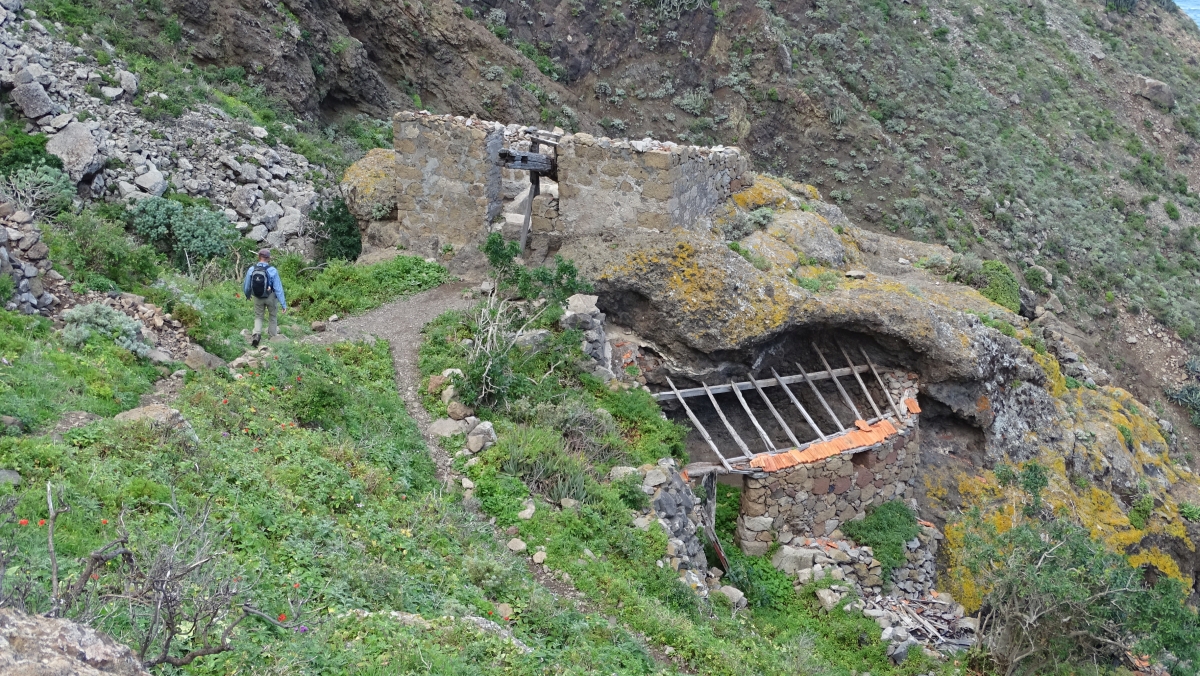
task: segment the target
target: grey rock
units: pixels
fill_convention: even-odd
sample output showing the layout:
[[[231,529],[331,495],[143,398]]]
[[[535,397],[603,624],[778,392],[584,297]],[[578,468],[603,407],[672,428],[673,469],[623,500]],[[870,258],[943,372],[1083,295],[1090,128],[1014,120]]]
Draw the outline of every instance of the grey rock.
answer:
[[[743,524],[746,530],[757,532],[762,532],[769,531],[774,521],[772,517],[766,516],[758,516],[754,517],[743,517]]]
[[[260,224],[265,225],[268,229],[272,229],[284,214],[284,210],[276,201],[272,200],[266,202],[258,214]]]
[[[812,568],[816,551],[809,549],[786,546],[780,547],[771,560],[772,565],[779,570],[790,575],[795,574],[800,570]]]
[[[161,350],[155,349],[148,352],[146,358],[152,362],[158,364],[168,364],[174,361],[170,354]]]
[[[123,91],[132,97],[138,93],[139,87],[138,78],[131,72],[120,69],[117,73],[117,79]]]
[[[1153,102],[1166,108],[1173,107],[1175,100],[1171,87],[1166,83],[1152,78],[1142,77],[1138,79],[1138,94],[1143,97]]]
[[[22,479],[20,474],[14,470],[0,469],[0,483],[7,483],[16,486],[20,485]]]
[[[69,620],[26,615],[15,609],[0,609],[0,638],[7,648],[0,657],[3,672],[14,676],[40,674],[71,674],[81,676],[149,676],[130,648],[91,628]]]
[[[184,362],[190,369],[197,370],[216,368],[227,365],[225,361],[215,355],[209,353],[201,347],[197,346],[192,348],[184,359]]]
[[[147,193],[154,196],[161,196],[166,190],[168,186],[163,174],[156,169],[152,169],[134,179],[135,184]]]
[[[261,242],[268,237],[269,231],[265,225],[260,224],[252,227],[246,235],[246,237],[254,241]]]
[[[234,190],[230,198],[229,205],[239,214],[248,218],[253,214],[254,205],[257,200],[256,186],[243,185]]]
[[[438,437],[449,437],[463,432],[464,426],[464,422],[446,418],[440,419],[432,423],[429,427],[429,433]]]
[[[10,95],[12,100],[16,103],[26,117],[33,119],[42,117],[54,111],[54,106],[42,85],[36,82],[19,85],[13,89]]]
[[[301,229],[303,222],[303,215],[298,214],[289,214],[284,216],[279,219],[276,225],[276,231],[284,235],[289,235],[298,233]]]
[[[93,135],[86,125],[78,122],[70,122],[58,133],[51,137],[46,146],[46,151],[62,160],[63,168],[74,182],[80,182],[86,177],[100,170],[106,160],[101,153]]]
[[[618,481],[629,475],[641,474],[640,472],[636,467],[622,466],[614,466],[610,471],[607,478],[611,481]]]
[[[748,604],[744,593],[735,587],[728,585],[721,587],[718,591],[727,598],[735,608],[743,608]]]
[[[667,482],[667,475],[663,470],[656,468],[648,470],[643,481],[643,485],[649,487],[656,487]]]
[[[118,87],[111,87],[105,86],[100,89],[102,95],[106,100],[111,101],[120,98],[125,93],[123,89]]]
[[[827,611],[831,611],[837,606],[838,602],[842,599],[842,595],[828,588],[816,590],[816,594],[822,608]]]

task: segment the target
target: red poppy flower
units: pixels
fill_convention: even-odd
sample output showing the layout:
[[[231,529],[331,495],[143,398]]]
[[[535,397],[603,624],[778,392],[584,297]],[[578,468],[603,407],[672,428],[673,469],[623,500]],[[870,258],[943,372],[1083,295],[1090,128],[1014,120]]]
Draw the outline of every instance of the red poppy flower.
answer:
[[[108,520],[106,519],[102,519],[101,521],[102,525],[106,525],[108,524]]]
[[[90,577],[91,577],[92,580],[97,580],[100,578],[99,577],[98,573],[92,573]]]
[[[228,404],[228,399],[223,399],[222,402],[222,404]]]
[[[301,376],[297,376],[296,378],[297,382],[300,382],[302,378]]]
[[[22,526],[28,525],[29,521],[26,519],[22,519],[17,523]]]
[[[45,525],[46,523],[47,522],[43,519],[39,520],[37,525],[40,527]]]
[[[287,617],[285,613],[280,613],[277,619],[281,622],[285,622],[287,619]]]
[[[295,588],[299,588],[300,584],[297,582],[298,583],[294,583],[293,587]]]
[[[256,447],[252,449],[252,452],[256,452],[255,453],[259,452],[259,449],[260,448]]]
[[[493,613],[493,611],[489,610],[488,613],[490,615],[494,614]]]

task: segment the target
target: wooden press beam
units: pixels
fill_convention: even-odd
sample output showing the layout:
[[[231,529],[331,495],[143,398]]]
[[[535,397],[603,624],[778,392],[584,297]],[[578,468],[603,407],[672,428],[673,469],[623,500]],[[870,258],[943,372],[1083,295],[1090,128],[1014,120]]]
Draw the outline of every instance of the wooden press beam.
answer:
[[[854,373],[854,376],[877,417],[882,415],[882,414],[860,375],[857,371],[853,371],[855,366],[842,345],[838,343],[839,350],[841,351],[849,366]]]
[[[808,380],[815,381],[827,380],[834,376],[843,376],[850,375],[851,369],[846,368],[834,369],[832,377],[829,372],[820,372],[808,374],[807,378],[801,375],[780,377],[759,380],[758,385],[763,388],[804,382]],[[715,394],[731,392],[733,387],[745,391],[755,388],[751,382],[739,382],[734,384],[715,385],[708,388]],[[680,390],[680,394],[684,397],[704,396],[707,392],[701,387]],[[667,391],[654,394],[656,401],[666,401],[675,399],[674,393]],[[868,370],[868,366],[857,366],[856,368],[860,373]]]
[[[540,174],[534,170],[530,170],[529,176],[530,180],[530,188],[526,206],[526,211],[521,232],[519,243],[521,255],[523,256],[526,246],[528,234],[530,230],[533,205],[536,196],[540,194]],[[531,139],[530,153],[534,155],[539,148],[539,141],[536,139]]]
[[[856,420],[859,420],[863,418],[857,407],[844,388],[837,377],[833,377],[833,381],[846,404],[851,408]],[[814,341],[812,346],[818,355],[822,363],[828,372],[832,370],[827,360]]]
[[[810,377],[804,369],[798,362],[794,362],[815,395],[823,406],[827,413],[833,420],[839,429],[840,432],[846,429],[842,424],[814,383],[814,379]]]
[[[753,457],[747,446],[730,423],[715,398],[714,394],[706,384],[702,382],[702,386],[704,387],[709,399],[725,426],[727,430],[746,458]]]
[[[727,460],[720,451],[711,437],[690,408],[682,396],[678,396],[679,392],[668,377],[667,381],[670,386],[682,405],[690,420],[702,437],[708,444],[711,449],[716,455],[726,470],[730,470],[731,468]]]
[[[889,404],[899,421],[904,419],[890,393],[889,389],[882,380],[874,365],[871,361],[864,348],[860,344],[860,352],[884,393],[888,400]]]
[[[768,452],[776,452],[776,448],[773,443],[752,412],[741,392],[738,388],[734,387],[732,389],[743,409],[750,419],[764,444]],[[731,385],[733,384],[731,379]]]
[[[807,411],[791,391],[787,385],[779,376],[776,371],[772,368],[772,373],[780,384],[782,388],[795,407],[798,409],[811,429],[815,432],[822,441],[828,440],[826,436],[818,427]]]
[[[776,420],[778,425],[783,429],[794,447],[798,447],[800,443],[760,386],[755,378],[751,374],[750,381],[754,386],[757,392]]]

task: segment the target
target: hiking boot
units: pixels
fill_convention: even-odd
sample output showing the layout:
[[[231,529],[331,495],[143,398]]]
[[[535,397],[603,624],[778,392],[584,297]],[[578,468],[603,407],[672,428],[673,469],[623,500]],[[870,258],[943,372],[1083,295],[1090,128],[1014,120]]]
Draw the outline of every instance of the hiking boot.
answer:
[[[258,347],[261,339],[261,334],[257,333],[252,334],[251,345],[253,347]]]

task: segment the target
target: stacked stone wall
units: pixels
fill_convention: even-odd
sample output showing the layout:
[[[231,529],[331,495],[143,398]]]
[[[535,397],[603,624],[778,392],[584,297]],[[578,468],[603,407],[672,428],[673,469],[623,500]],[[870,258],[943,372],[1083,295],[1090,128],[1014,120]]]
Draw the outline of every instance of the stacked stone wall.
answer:
[[[785,545],[798,537],[840,537],[836,532],[841,524],[864,515],[867,508],[904,495],[914,478],[914,469],[919,460],[919,427],[915,415],[898,435],[880,444],[856,452],[837,455],[812,463],[798,465],[770,473],[757,473],[745,477],[737,533],[738,543],[747,554],[762,555],[776,540]]]
[[[587,134],[564,136],[558,149],[559,183],[559,231],[566,237],[593,237],[617,233],[628,228],[666,230],[676,227],[708,229],[709,217],[717,205],[751,182],[749,163],[736,148],[704,148],[649,141],[627,141],[593,137]]]
[[[498,153],[504,142],[504,127],[475,120],[424,115],[409,112],[397,114],[394,123],[395,151],[395,221],[371,220],[365,234],[370,247],[402,246],[419,253],[435,253],[447,244],[457,249],[480,241],[488,234],[490,224],[500,211],[502,204],[502,185]]]

